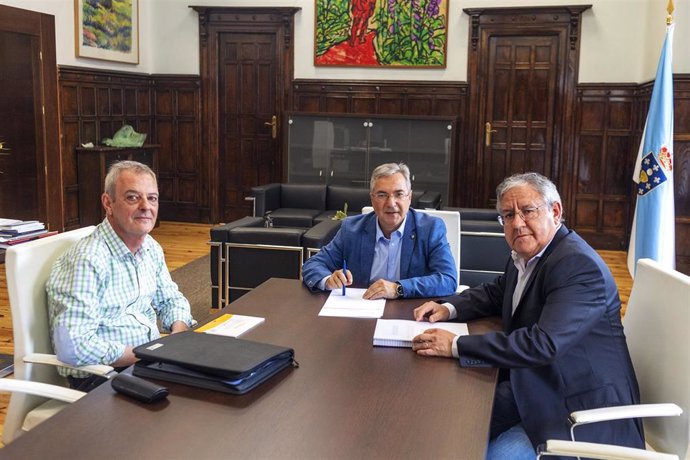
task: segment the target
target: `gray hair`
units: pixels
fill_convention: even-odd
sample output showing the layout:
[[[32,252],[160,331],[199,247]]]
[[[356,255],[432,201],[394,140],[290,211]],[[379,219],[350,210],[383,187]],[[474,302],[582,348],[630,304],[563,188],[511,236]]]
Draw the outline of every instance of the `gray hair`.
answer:
[[[104,182],[104,190],[113,201],[115,198],[116,184],[122,172],[126,171],[130,171],[136,174],[149,174],[156,182],[156,175],[150,167],[142,163],[134,161],[127,160],[113,163],[110,167]]]
[[[388,163],[377,166],[373,171],[370,182],[370,191],[373,192],[374,190],[376,180],[382,177],[387,177],[399,173],[403,175],[408,191],[411,190],[410,171],[407,165],[401,162],[402,163]]]
[[[549,179],[542,175],[534,172],[527,173],[515,174],[503,180],[496,189],[497,202],[496,205],[497,212],[501,213],[500,203],[504,195],[511,189],[515,187],[526,186],[530,186],[538,192],[544,200],[548,207],[552,207],[554,203],[563,203],[555,185]]]

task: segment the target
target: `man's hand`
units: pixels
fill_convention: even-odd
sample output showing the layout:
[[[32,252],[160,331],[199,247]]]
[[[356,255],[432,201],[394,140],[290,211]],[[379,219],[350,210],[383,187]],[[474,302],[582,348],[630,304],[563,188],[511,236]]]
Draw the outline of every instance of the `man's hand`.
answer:
[[[331,290],[340,289],[344,286],[350,286],[353,281],[352,273],[348,270],[345,271],[341,270],[335,270],[331,275],[326,281],[325,286],[327,290]]]
[[[178,320],[173,323],[171,327],[171,333],[175,333],[182,332],[188,330],[189,330],[189,326],[184,322]]]
[[[370,285],[363,295],[363,299],[372,300],[384,298],[385,299],[397,299],[397,283],[380,279]]]
[[[443,329],[427,329],[425,332],[413,338],[412,348],[418,355],[427,356],[431,356],[452,357],[452,342],[456,335]]]
[[[416,321],[422,321],[427,320],[431,323],[448,320],[450,316],[449,310],[443,305],[433,301],[429,301],[416,308],[413,313],[414,317]]]

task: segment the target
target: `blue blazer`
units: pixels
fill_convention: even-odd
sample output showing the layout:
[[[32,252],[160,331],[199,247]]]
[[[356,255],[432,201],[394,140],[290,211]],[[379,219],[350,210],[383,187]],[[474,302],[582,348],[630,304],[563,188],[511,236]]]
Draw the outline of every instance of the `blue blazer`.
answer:
[[[410,209],[407,215],[402,242],[400,268],[400,280],[388,280],[401,282],[406,297],[432,297],[445,296],[454,293],[457,287],[457,271],[446,236],[445,226],[442,220]],[[347,260],[347,269],[351,271],[353,276],[353,287],[368,288],[374,254],[377,219],[375,213],[370,213],[346,218],[332,241],[303,264],[303,282],[314,292],[321,280],[343,266],[343,259]]]
[[[458,321],[464,321],[483,316],[498,315],[502,316],[503,332],[460,337],[457,342],[461,365],[467,367],[496,367],[508,369],[512,389],[525,430],[535,447],[548,439],[570,439],[568,416],[573,411],[614,405],[639,403],[639,391],[621,321],[618,291],[609,269],[595,251],[574,232],[562,225],[538,262],[514,314],[512,314],[512,299],[518,272],[510,258],[507,263],[505,273],[494,282],[477,286],[449,299],[458,309]],[[607,443],[644,448],[643,429],[638,419],[585,425],[575,429],[576,440]]]

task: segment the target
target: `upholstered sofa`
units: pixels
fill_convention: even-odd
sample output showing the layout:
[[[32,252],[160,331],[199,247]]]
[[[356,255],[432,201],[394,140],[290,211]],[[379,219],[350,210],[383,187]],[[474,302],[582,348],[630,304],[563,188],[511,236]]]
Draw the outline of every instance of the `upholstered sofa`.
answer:
[[[304,260],[319,250],[332,239],[340,228],[341,220],[325,220],[310,228],[294,227],[265,227],[265,218],[248,216],[229,223],[213,227],[210,232],[211,260],[211,308],[222,308],[271,277],[301,279],[301,268]]]
[[[254,201],[253,216],[262,217],[268,213],[274,227],[288,227],[309,228],[323,221],[331,220],[337,211],[342,211],[346,202],[348,206],[348,215],[359,214],[364,206],[372,205],[368,188],[361,188],[335,185],[315,184],[274,183],[255,187],[252,187],[249,199]],[[422,209],[437,209],[440,205],[440,194],[436,192],[427,192],[413,189],[412,207]]]

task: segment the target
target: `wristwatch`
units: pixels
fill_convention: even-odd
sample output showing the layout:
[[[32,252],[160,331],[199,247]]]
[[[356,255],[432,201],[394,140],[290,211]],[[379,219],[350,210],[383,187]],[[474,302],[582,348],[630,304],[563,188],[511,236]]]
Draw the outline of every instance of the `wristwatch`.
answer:
[[[400,298],[404,296],[404,290],[402,285],[401,284],[401,283],[396,281],[396,293],[398,298]]]

